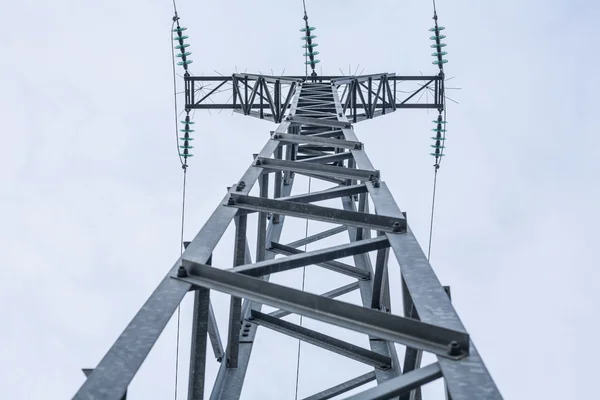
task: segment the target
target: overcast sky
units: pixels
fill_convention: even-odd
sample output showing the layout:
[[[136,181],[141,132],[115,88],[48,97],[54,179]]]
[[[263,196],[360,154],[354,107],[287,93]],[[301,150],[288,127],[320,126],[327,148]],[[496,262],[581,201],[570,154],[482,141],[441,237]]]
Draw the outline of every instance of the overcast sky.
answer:
[[[80,368],[94,368],[179,255],[181,169],[174,148],[170,35],[172,6],[169,0],[84,2],[27,0],[3,4],[0,74],[1,135],[0,156],[0,319],[0,391],[6,399],[69,399],[85,380]],[[595,99],[599,88],[596,47],[597,2],[577,0],[438,1],[440,24],[446,26],[449,87],[462,87],[447,94],[461,104],[449,103],[447,156],[440,171],[432,264],[442,283],[451,286],[454,305],[503,395],[508,399],[595,399],[600,279],[597,257],[600,194],[596,153],[600,143]],[[189,28],[194,74],[229,74],[235,71],[303,73],[301,1],[177,1],[182,24]],[[358,68],[366,73],[433,74],[430,45],[431,5],[425,1],[307,1],[311,25],[316,26],[323,74]],[[380,170],[422,246],[426,249],[433,168],[429,150],[433,112],[404,110],[357,125],[355,129],[375,167]],[[222,200],[227,186],[238,180],[265,141],[273,124],[224,111],[220,114],[195,113],[197,148],[189,170],[186,239],[191,239]],[[242,398],[293,399],[297,341],[260,330]],[[130,387],[131,399],[173,399],[175,328],[170,324]],[[299,393],[304,397],[369,370],[365,367],[303,345]],[[183,304],[180,399],[185,398],[190,326],[190,299]],[[307,270],[306,290],[318,292],[347,282],[342,278],[324,287],[330,276],[313,267]],[[231,266],[231,229],[215,254],[215,266]],[[216,294],[214,299],[223,338],[226,334],[228,297]],[[300,270],[274,279],[299,288]],[[213,380],[219,364],[210,360],[206,379]],[[365,337],[346,333],[344,337],[366,347]],[[301,228],[283,235],[291,240],[304,234]],[[427,393],[439,394],[439,385],[432,384]],[[306,180],[298,179],[297,190],[306,189]],[[390,272],[392,279],[400,279],[397,267]],[[308,231],[318,232],[319,224],[312,224]]]

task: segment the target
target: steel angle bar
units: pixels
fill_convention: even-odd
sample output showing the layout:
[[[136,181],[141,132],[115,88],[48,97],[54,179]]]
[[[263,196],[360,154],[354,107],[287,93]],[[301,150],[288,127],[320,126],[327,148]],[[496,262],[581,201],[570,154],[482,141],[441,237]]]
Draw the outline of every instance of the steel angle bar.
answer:
[[[345,186],[333,187],[335,188],[320,191],[280,198],[280,200],[307,203],[316,202],[336,198],[355,195],[368,192],[365,184],[358,184],[360,185]]]
[[[309,144],[316,145],[323,145],[330,146],[338,148],[353,149],[360,149],[364,146],[361,142],[355,141],[349,141],[340,139],[336,139],[306,135],[280,134],[273,134],[272,139],[287,143]]]
[[[210,293],[208,289],[201,288],[195,291],[194,302],[194,317],[192,327],[192,343],[190,353],[190,363],[188,393],[188,399],[195,400],[202,400],[204,395],[207,345],[208,322],[210,303]]]
[[[344,134],[339,130],[328,130],[320,132],[310,131],[303,130],[301,133],[303,135],[313,137],[325,137],[338,138],[342,136]]]
[[[294,116],[290,116],[285,120],[295,124],[315,126],[324,126],[336,128],[349,128],[351,124],[347,123],[342,123],[335,120],[331,120],[314,118],[310,118]]]
[[[81,371],[85,374],[86,378],[89,377],[93,370],[94,369],[89,369],[85,368]],[[127,400],[127,391],[126,391],[122,398],[119,400]]]
[[[322,294],[319,296],[330,298],[335,298],[351,292],[359,288],[358,282],[353,282],[353,283],[343,286]],[[291,312],[283,310],[279,310],[271,313],[269,315],[276,318],[282,318],[286,316],[291,314]]]
[[[302,246],[306,244],[312,243],[325,238],[330,237],[343,232],[347,230],[347,226],[341,226],[332,228],[322,232],[317,233],[299,240],[295,241],[291,243],[287,244],[287,246],[296,248]]]
[[[213,350],[214,355],[217,360],[221,361],[223,357],[225,352],[222,344],[220,335],[214,311],[212,304],[209,304],[208,334]]]
[[[335,77],[331,79],[331,82],[337,85],[349,84],[353,82],[361,82],[369,80],[369,79],[378,80],[384,77],[391,77],[395,76],[395,73],[380,73],[376,74],[372,74],[348,77],[338,77],[340,78]]]
[[[311,163],[301,163],[293,161],[265,158],[257,158],[255,165],[268,170],[283,171],[290,171],[302,174],[309,173],[317,176],[321,175],[334,178],[339,178],[361,180],[368,180],[372,177],[379,177],[379,171],[371,171],[351,168]]]
[[[389,369],[391,365],[391,359],[388,357],[352,344],[304,327],[252,310],[251,316],[248,320],[253,323],[287,335],[352,359],[383,370]]]
[[[290,83],[302,82],[304,78],[296,77],[275,76],[256,74],[245,74],[236,73],[231,75],[239,79],[243,79],[247,78],[253,80],[263,79],[267,82],[274,83],[278,81],[286,81]]]
[[[352,158],[352,152],[343,152],[337,154],[318,156],[300,156],[303,157],[296,160],[299,162],[306,162],[320,164],[325,164],[343,161]]]
[[[242,299],[238,297],[232,296],[230,300],[230,315],[228,331],[228,343],[226,351],[226,362],[229,368],[237,368],[238,364],[240,323],[242,319],[241,311],[242,303]],[[247,227],[247,215],[241,215],[236,217],[236,228],[234,250],[234,266],[244,265],[247,258],[248,249],[246,237]]]
[[[315,263],[315,265],[355,278],[366,280],[370,279],[370,272],[358,268],[347,264],[335,261],[328,261],[324,262]],[[295,248],[272,242],[271,246],[268,250],[277,254],[287,255],[304,254],[307,253]]]
[[[444,358],[457,360],[462,358],[469,352],[469,334],[429,324],[328,298],[275,284],[256,278],[200,264],[194,264],[188,268],[189,277],[178,277],[175,272],[172,277],[194,285],[205,287],[292,312],[321,321],[413,347],[436,354]],[[452,341],[458,343],[461,352],[449,351],[449,345]]]
[[[334,178],[329,176],[315,174],[309,173],[303,172],[305,173],[301,173],[301,175],[328,182],[338,185],[343,185],[345,184],[347,180],[343,179]]]
[[[307,150],[319,151],[324,152],[333,152],[337,150],[339,150],[338,149],[332,146],[325,146],[305,145],[298,145],[299,151],[304,152]],[[321,154],[321,155],[325,155],[328,153],[323,153],[325,154]]]
[[[442,375],[439,363],[435,363],[422,368],[402,375],[382,383],[375,387],[346,398],[345,400],[386,400],[404,393],[440,378]]]
[[[307,252],[303,252],[289,256],[235,267],[227,270],[228,271],[256,277],[284,271],[310,265],[327,262],[336,259],[381,249],[388,246],[388,242],[387,237],[383,236],[378,238],[355,242]],[[193,263],[189,263],[184,258],[183,265],[190,266],[196,265]],[[291,251],[300,251],[290,247]]]
[[[389,232],[402,233],[406,226],[406,218],[390,217],[384,215],[368,214],[354,211],[350,211],[296,202],[269,199],[235,194],[231,193],[229,199],[225,204],[230,207],[235,207],[239,209],[262,212],[263,211],[295,217],[353,226]]]
[[[376,265],[374,277],[373,282],[373,291],[371,304],[371,308],[381,309],[382,305],[382,299],[384,286],[386,282],[388,260],[389,254],[389,248],[387,249],[382,249],[377,252],[376,261]]]
[[[135,316],[79,390],[74,396],[74,400],[117,400],[122,397],[131,381],[187,292],[191,289],[191,285],[171,278],[172,275],[176,275],[180,264],[179,259]],[[185,255],[203,263],[207,262],[214,248],[226,230],[235,214],[229,209],[219,206],[185,251]]]
[[[302,400],[328,400],[375,380],[376,378],[375,372],[371,371],[371,372],[365,374],[347,381],[335,386],[313,395],[305,398]]]

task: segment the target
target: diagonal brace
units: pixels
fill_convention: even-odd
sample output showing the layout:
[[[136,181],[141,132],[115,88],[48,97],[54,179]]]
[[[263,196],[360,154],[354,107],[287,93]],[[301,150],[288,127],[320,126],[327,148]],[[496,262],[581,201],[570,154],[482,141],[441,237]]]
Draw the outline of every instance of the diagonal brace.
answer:
[[[343,274],[356,278],[364,280],[370,280],[371,272],[341,262],[333,261],[325,261],[327,262],[317,263],[315,265]],[[304,251],[288,246],[274,242],[272,242],[269,251],[284,255],[307,254]],[[381,249],[377,251],[382,251]]]
[[[335,298],[351,292],[359,288],[358,282],[353,282],[353,283],[340,287],[325,293],[321,294],[322,297]],[[271,313],[269,315],[276,318],[282,318],[286,316],[291,314],[289,311],[279,310]]]
[[[256,324],[287,335],[352,359],[372,366],[379,369],[386,370],[391,367],[391,359],[388,357],[352,344],[321,333],[265,314],[252,309],[249,321]]]
[[[311,396],[303,399],[304,400],[328,400],[375,380],[376,376],[374,371],[370,372],[362,375],[325,390]]]
[[[398,395],[402,394],[442,377],[441,369],[437,362],[428,366],[402,375],[387,381],[375,387],[345,399],[346,400],[386,400]]]
[[[279,200],[291,201],[303,203],[309,203],[322,201],[337,198],[361,194],[367,192],[367,188],[365,184],[360,184],[358,185],[346,186],[344,185],[321,191],[317,191],[309,193],[280,198]]]
[[[243,265],[229,269],[228,271],[242,274],[257,277],[298,268],[309,265],[321,263],[337,259],[380,249],[389,246],[389,242],[386,236],[382,236],[377,238],[354,242],[308,252],[303,252],[280,258],[256,263]],[[197,264],[184,259],[183,262],[185,266]]]

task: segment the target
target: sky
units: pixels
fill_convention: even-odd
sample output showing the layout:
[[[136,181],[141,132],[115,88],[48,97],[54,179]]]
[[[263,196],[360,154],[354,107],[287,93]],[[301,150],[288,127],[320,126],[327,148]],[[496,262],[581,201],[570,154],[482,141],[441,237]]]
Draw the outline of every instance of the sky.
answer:
[[[0,319],[0,385],[3,397],[14,399],[63,399],[72,397],[85,379],[80,369],[96,365],[179,256],[182,172],[175,152],[170,28],[173,11],[170,1],[85,2],[25,0],[8,4],[0,34],[0,104],[2,108],[0,158]],[[600,144],[593,101],[600,84],[596,73],[595,27],[600,6],[592,1],[438,1],[439,21],[446,29],[449,62],[445,68],[451,88],[448,106],[448,146],[439,176],[431,263],[442,284],[451,286],[453,303],[505,399],[595,398],[595,362],[600,352],[593,344],[599,325],[600,274],[595,250],[598,240],[600,192],[595,151]],[[323,75],[364,69],[364,73],[433,74],[429,44],[432,11],[429,2],[379,0],[375,1],[307,0],[311,25],[316,27]],[[189,29],[194,75],[230,74],[237,71],[302,74],[302,1],[177,1],[181,23]],[[354,127],[376,169],[388,185],[422,247],[427,245],[433,169],[429,150],[433,112],[402,110]],[[226,188],[239,179],[275,125],[226,111],[196,114],[196,150],[189,169],[185,239],[194,237],[226,193]],[[293,399],[297,341],[263,330],[258,335],[242,399]],[[176,324],[172,320],[129,388],[131,399],[174,399]],[[304,344],[299,373],[299,393],[301,398],[369,370],[365,367]],[[182,304],[179,399],[185,398],[192,296]],[[306,291],[317,292],[347,283],[343,277],[334,282],[328,273],[313,267],[307,269]],[[229,230],[215,252],[215,265],[230,267],[233,231]],[[214,292],[213,298],[222,336],[226,335],[228,297]],[[273,282],[300,287],[300,270],[275,276]],[[298,224],[283,236],[289,241],[303,236],[303,224]],[[365,347],[366,337],[344,331],[342,337]],[[430,398],[440,398],[440,384],[434,382],[425,389]],[[212,359],[207,366],[207,381],[214,379],[219,364]],[[400,311],[399,291],[393,291],[393,309]],[[307,180],[297,179],[297,191],[306,190]],[[397,281],[400,275],[396,266],[389,275]],[[311,222],[309,234],[323,227]],[[306,327],[322,326],[305,319]]]

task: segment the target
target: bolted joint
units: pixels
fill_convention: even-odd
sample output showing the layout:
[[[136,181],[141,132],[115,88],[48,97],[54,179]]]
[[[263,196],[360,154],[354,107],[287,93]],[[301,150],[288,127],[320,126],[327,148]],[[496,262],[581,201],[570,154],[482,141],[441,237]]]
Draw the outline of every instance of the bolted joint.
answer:
[[[354,149],[357,150],[362,150],[363,146],[362,147],[362,143],[357,143],[354,145]]]
[[[179,267],[177,273],[177,277],[182,278],[186,277],[188,276],[188,272],[186,268],[182,265],[180,266]]]
[[[457,341],[453,341],[448,345],[449,351],[448,349],[448,354],[452,356],[457,356],[461,354],[461,349],[460,345]]]
[[[260,166],[262,164],[260,159],[256,159],[255,164],[256,166]]]
[[[229,197],[228,202],[227,200],[227,205],[235,205],[235,201],[233,197]]]
[[[392,227],[393,232],[402,232],[402,228],[400,223],[395,221]]]
[[[240,192],[241,191],[245,189],[246,185],[244,181],[240,181],[237,185],[236,187],[236,191]]]
[[[373,186],[373,187],[378,188],[380,187],[380,181],[378,176],[376,175],[371,175],[369,179]]]

